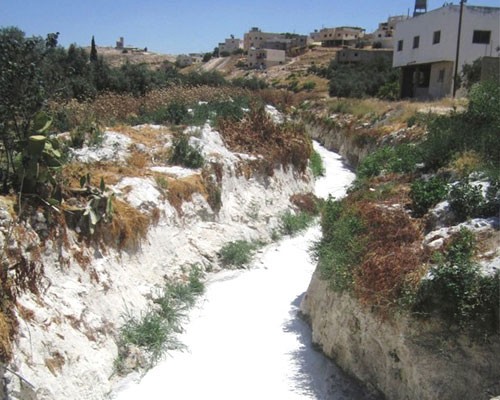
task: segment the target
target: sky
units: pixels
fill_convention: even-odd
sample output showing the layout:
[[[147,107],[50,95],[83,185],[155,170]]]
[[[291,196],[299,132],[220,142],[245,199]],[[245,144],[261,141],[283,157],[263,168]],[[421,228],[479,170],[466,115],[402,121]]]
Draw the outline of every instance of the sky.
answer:
[[[308,34],[316,29],[346,25],[364,27],[369,34],[390,16],[406,14],[413,11],[414,0],[390,0],[384,1],[362,0],[254,0],[250,1],[226,0],[140,0],[0,0],[0,27],[16,26],[25,32],[27,36],[44,36],[52,32],[60,32],[59,43],[65,47],[73,43],[82,46],[89,46],[93,35],[98,46],[115,46],[116,41],[123,36],[127,46],[146,47],[151,51],[169,54],[176,54],[211,51],[232,34],[239,38],[252,27],[257,27],[266,32],[287,32]],[[500,7],[500,0],[469,0],[466,4]],[[445,0],[428,0],[428,10],[441,7]],[[453,2],[458,5],[459,0]]]

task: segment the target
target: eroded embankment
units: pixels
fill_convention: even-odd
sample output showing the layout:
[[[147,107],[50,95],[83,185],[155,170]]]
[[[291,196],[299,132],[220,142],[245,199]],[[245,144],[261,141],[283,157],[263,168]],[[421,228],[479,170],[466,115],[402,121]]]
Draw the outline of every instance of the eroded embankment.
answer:
[[[13,239],[11,245],[20,247],[27,254],[33,246],[41,249],[40,260],[44,267],[36,292],[27,291],[18,294],[16,307],[19,323],[18,332],[9,368],[16,373],[7,371],[4,379],[10,398],[23,400],[30,399],[104,399],[110,391],[115,372],[114,363],[118,354],[116,339],[125,316],[142,315],[151,307],[155,293],[170,281],[186,279],[193,266],[208,271],[219,269],[218,252],[224,244],[234,240],[269,241],[280,222],[280,214],[291,207],[290,195],[312,191],[313,180],[307,171],[298,172],[293,166],[276,166],[269,176],[251,167],[256,157],[228,151],[218,134],[206,125],[195,139],[207,162],[219,165],[215,177],[220,193],[215,207],[208,193],[194,191],[181,199],[169,196],[168,192],[177,189],[178,185],[202,178],[203,171],[166,168],[163,181],[149,176],[125,178],[113,186],[112,190],[133,208],[145,212],[156,209],[157,223],[149,229],[146,239],[138,247],[119,250],[110,247],[93,245],[81,240],[75,231],[68,229],[63,242],[49,238],[41,239],[29,223],[24,223],[25,232],[35,240],[29,243]],[[158,185],[167,180],[169,186],[165,194]],[[47,223],[42,213],[39,217],[39,224]]]
[[[486,341],[457,333],[435,320],[410,318],[393,310],[389,315],[377,312],[377,306],[362,305],[353,292],[333,290],[330,281],[322,277],[318,266],[301,305],[301,310],[312,326],[313,341],[328,356],[335,360],[342,369],[383,393],[389,399],[455,399],[460,398],[489,399],[500,392],[500,365],[497,358],[500,353],[500,343],[497,336],[491,337]],[[309,134],[330,149],[337,151],[354,167],[365,157],[385,140],[363,140],[363,127],[359,127],[358,133],[350,127],[343,129],[336,124],[326,124],[311,118],[306,124]],[[374,207],[384,210],[394,206],[393,202],[398,200],[391,199]],[[385,139],[398,138],[395,133]],[[396,204],[403,211],[405,204]],[[428,244],[422,243],[422,249]]]

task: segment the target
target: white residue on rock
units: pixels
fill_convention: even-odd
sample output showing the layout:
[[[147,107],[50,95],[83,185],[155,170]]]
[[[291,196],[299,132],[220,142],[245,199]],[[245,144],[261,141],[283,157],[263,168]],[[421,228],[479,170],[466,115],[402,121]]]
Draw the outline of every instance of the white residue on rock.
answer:
[[[155,166],[150,168],[152,171],[176,177],[177,178],[184,178],[189,176],[196,175],[200,173],[200,169],[192,169],[186,168],[179,166]]]
[[[80,149],[70,149],[75,160],[84,163],[89,163],[103,161],[124,161],[129,154],[128,149],[132,141],[130,138],[123,134],[111,131],[106,131],[103,136],[103,142],[98,146],[94,146],[90,147],[86,146]]]
[[[114,186],[115,191],[123,192],[123,196],[129,204],[138,209],[144,208],[148,208],[151,206],[157,206],[160,202],[162,196],[160,192],[156,189],[156,185],[149,179],[134,177],[124,177],[118,184]]]
[[[278,111],[275,107],[270,105],[266,105],[265,108],[266,113],[270,116],[273,122],[277,124],[281,124],[284,122],[284,118],[282,113]]]

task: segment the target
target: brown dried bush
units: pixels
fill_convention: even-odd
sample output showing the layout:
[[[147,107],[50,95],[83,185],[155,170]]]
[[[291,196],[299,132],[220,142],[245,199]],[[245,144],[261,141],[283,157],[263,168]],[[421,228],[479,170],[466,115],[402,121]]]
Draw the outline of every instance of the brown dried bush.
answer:
[[[275,124],[262,107],[252,105],[250,112],[240,121],[233,121],[223,119],[219,121],[219,128],[227,146],[233,151],[262,156],[268,165],[272,166],[271,170],[281,165],[286,170],[291,164],[301,173],[305,172],[312,150],[311,140],[306,135],[303,126],[289,123]]]
[[[365,237],[365,250],[362,262],[355,270],[355,293],[362,303],[376,307],[384,313],[391,307],[395,305],[405,290],[416,289],[423,272],[422,267],[425,257],[421,244],[422,240],[422,232],[418,222],[409,218],[403,209],[390,207],[364,202],[357,205],[361,216],[365,223],[366,230]]]

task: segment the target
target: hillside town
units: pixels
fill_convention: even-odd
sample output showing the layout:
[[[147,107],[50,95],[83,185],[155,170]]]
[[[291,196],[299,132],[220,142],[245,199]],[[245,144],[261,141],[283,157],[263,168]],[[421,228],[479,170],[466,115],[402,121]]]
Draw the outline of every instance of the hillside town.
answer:
[[[308,35],[292,33],[281,33],[265,32],[254,26],[239,39],[233,35],[218,44],[213,54],[220,57],[225,57],[238,54],[244,56],[244,67],[249,69],[264,70],[288,63],[292,58],[304,53],[309,49],[319,46],[337,49],[334,60],[339,63],[365,63],[378,58],[383,58],[391,61],[393,67],[401,69],[402,77],[400,88],[400,98],[435,99],[455,95],[457,77],[464,66],[480,59],[483,78],[497,74],[500,69],[499,61],[500,49],[500,8],[492,7],[471,6],[462,1],[461,4],[444,3],[442,7],[432,10],[427,10],[427,1],[415,0],[413,14],[392,16],[378,24],[378,28],[370,34],[362,27],[339,26],[318,29]],[[203,62],[204,54],[179,55],[177,61],[178,65],[185,66]]]

